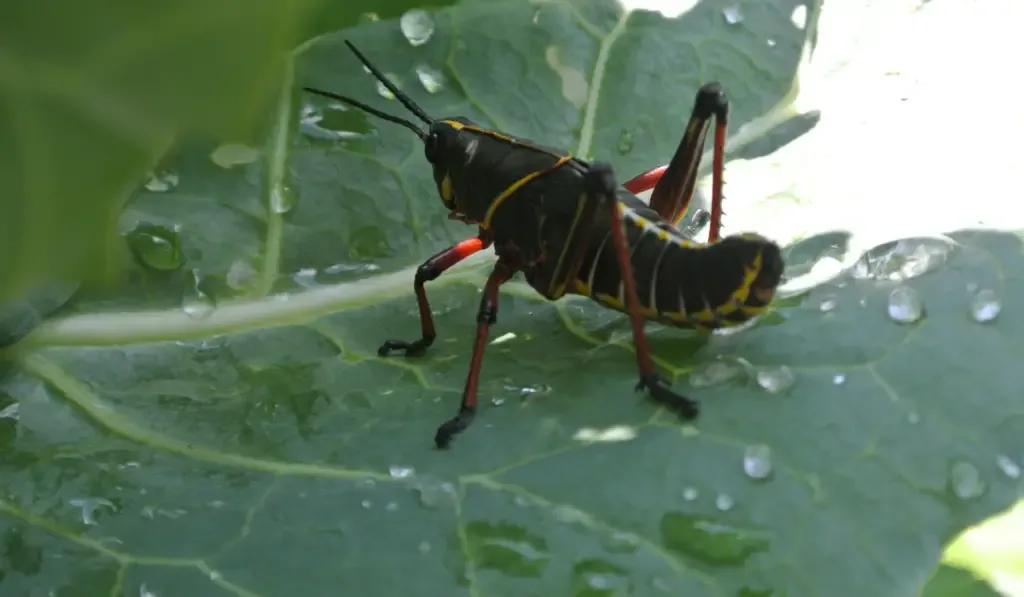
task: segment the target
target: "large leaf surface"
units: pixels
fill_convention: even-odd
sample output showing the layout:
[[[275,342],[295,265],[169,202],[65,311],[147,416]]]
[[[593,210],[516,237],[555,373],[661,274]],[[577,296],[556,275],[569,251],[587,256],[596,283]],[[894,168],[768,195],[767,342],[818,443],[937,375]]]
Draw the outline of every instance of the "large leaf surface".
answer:
[[[495,335],[515,333],[488,347],[477,422],[445,453],[432,449],[433,428],[455,411],[464,378],[483,268],[465,268],[430,286],[440,339],[422,360],[375,357],[381,340],[417,333],[410,266],[471,231],[446,221],[416,140],[405,130],[301,98],[287,87],[263,154],[219,148],[245,162],[225,169],[209,157],[215,146],[184,147],[172,165],[180,182],[168,192],[140,191],[121,219],[140,264],[118,292],[78,297],[75,316],[47,324],[29,337],[0,394],[2,586],[13,594],[60,589],[60,594],[332,595],[341,593],[433,595],[911,595],[931,576],[946,540],[1019,497],[1024,425],[1017,394],[1023,261],[1017,236],[978,231],[953,235],[960,245],[924,240],[877,252],[891,256],[780,304],[758,327],[701,343],[692,334],[649,326],[660,364],[673,373],[675,387],[703,400],[703,416],[687,427],[634,394],[635,373],[625,321],[582,300],[547,304],[516,283],[504,294]],[[434,14],[435,30],[427,44],[410,48],[393,20],[345,33],[434,115],[465,114],[484,123],[613,162],[622,177],[665,161],[676,144],[698,84],[714,77],[731,92],[736,146],[762,142],[790,95],[805,33],[791,26],[792,5],[741,4],[742,23],[730,24],[712,2],[672,19],[591,2],[470,4]],[[398,111],[339,44],[340,36],[322,40],[300,56],[293,76]],[[887,313],[895,286],[913,287],[924,300],[925,318],[900,326]],[[833,235],[790,247],[790,271],[795,276],[840,242]],[[974,293],[992,288],[1005,306],[994,322],[978,324],[969,313]],[[730,196],[730,224],[777,209]],[[428,94],[414,72],[420,64],[443,72],[441,89]],[[765,390],[784,364],[796,376],[791,388],[776,394]],[[762,217],[759,229],[787,229]],[[715,370],[731,378],[708,385]]]

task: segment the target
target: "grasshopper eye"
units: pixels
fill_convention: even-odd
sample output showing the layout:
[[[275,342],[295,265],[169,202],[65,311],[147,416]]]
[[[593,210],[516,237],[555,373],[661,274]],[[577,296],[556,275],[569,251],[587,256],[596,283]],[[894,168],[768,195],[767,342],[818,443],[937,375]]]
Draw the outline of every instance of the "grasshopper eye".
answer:
[[[425,144],[425,155],[428,161],[432,163],[438,163],[441,158],[442,146],[440,135],[435,132],[430,132],[427,136],[424,142]]]

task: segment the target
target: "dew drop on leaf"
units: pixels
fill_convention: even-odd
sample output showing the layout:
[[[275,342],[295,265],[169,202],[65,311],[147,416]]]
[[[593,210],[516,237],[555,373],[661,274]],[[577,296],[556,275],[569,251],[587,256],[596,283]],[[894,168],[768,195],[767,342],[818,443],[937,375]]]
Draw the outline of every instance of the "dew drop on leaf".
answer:
[[[431,544],[427,541],[421,541],[418,547],[420,553],[425,554],[429,553],[432,548]]]
[[[365,12],[360,15],[359,20],[359,24],[368,23],[372,23],[381,20],[378,14],[374,12]]]
[[[155,592],[150,591],[145,583],[141,583],[139,590],[139,597],[159,597]]]
[[[188,315],[195,318],[203,318],[208,316],[215,310],[215,304],[213,299],[201,288],[202,284],[202,278],[198,270],[192,270],[192,281],[186,289],[183,296],[182,303],[182,309]]]
[[[685,555],[712,566],[734,566],[741,567],[752,555],[763,552],[770,546],[767,538],[749,529],[737,527],[706,518],[678,513],[669,513],[662,517],[660,526],[662,543],[669,551]]]
[[[833,296],[827,296],[822,299],[819,304],[819,310],[823,313],[832,312],[837,306],[837,299]]]
[[[888,302],[888,313],[890,318],[897,323],[908,324],[916,322],[922,318],[924,314],[924,308],[922,300],[916,291],[909,287],[902,286],[893,290],[890,294]]]
[[[167,192],[175,188],[180,183],[180,178],[178,174],[172,170],[160,170],[162,171],[150,173],[148,179],[144,184],[144,188],[151,192]]]
[[[769,446],[762,444],[756,444],[747,447],[744,452],[743,459],[743,469],[745,474],[752,479],[761,480],[768,478],[772,474],[773,468],[773,453]]]
[[[419,46],[429,41],[435,30],[435,23],[430,13],[422,9],[413,9],[406,12],[401,16],[399,24],[402,33],[409,43],[413,46]]]
[[[722,11],[724,17],[727,23],[732,24],[737,24],[743,21],[743,16],[739,5],[734,5],[724,8]]]
[[[990,289],[983,289],[978,292],[971,301],[970,308],[972,318],[977,322],[982,323],[990,322],[996,318],[1001,310],[1001,303],[995,292]]]
[[[1006,476],[1012,479],[1016,479],[1020,477],[1021,473],[1021,469],[1019,465],[1007,456],[1001,454],[997,456],[996,461],[997,465]]]
[[[767,392],[774,394],[779,394],[787,391],[794,386],[796,379],[795,373],[788,366],[780,366],[759,371],[756,377],[758,385]]]
[[[699,491],[695,488],[691,487],[686,487],[682,492],[682,496],[684,500],[688,501],[692,501],[696,500],[699,495]]]
[[[297,202],[293,192],[288,188],[282,185],[274,184],[270,191],[270,207],[273,212],[279,214],[287,213],[294,207]]]
[[[138,263],[146,267],[162,271],[174,271],[183,265],[184,258],[181,252],[179,234],[176,229],[164,226],[140,223],[126,235],[126,240],[133,255]]]
[[[425,65],[418,65],[415,70],[418,78],[421,84],[428,93],[434,94],[443,89],[445,81],[444,75],[438,70]]]
[[[409,478],[415,474],[415,470],[413,467],[397,466],[391,466],[389,469],[389,474],[392,478],[399,479]]]
[[[431,509],[436,509],[455,505],[458,499],[457,491],[453,484],[449,482],[444,482],[431,478],[423,478],[418,481],[415,488],[419,496],[419,502],[423,507]]]
[[[506,399],[498,397],[495,397],[491,399],[491,401],[492,405],[496,406],[500,406],[504,404]]]
[[[378,81],[376,84],[376,88],[379,95],[389,100],[394,100],[395,96],[382,82]],[[391,80],[394,81],[394,79]]]
[[[723,493],[717,495],[715,501],[715,507],[720,511],[724,512],[732,509],[734,505],[734,500],[728,495]]]
[[[259,159],[260,155],[259,149],[242,144],[230,143],[219,145],[210,155],[210,159],[217,165],[223,168],[227,169],[237,165],[242,165],[254,162]]]
[[[953,464],[950,470],[950,485],[955,495],[962,500],[967,500],[979,497],[986,491],[986,483],[982,480],[979,470],[973,465],[964,461],[958,461]]]
[[[571,594],[578,596],[611,597],[630,594],[630,581],[626,571],[613,564],[596,559],[584,559],[576,562],[573,568],[573,574]]]
[[[833,377],[833,381],[834,385],[842,385],[845,383],[846,377],[844,374],[837,374]]]
[[[254,282],[257,275],[256,269],[246,260],[242,259],[238,259],[233,262],[229,268],[225,276],[225,281],[228,286],[236,290],[241,290],[249,286]]]
[[[634,143],[633,133],[628,130],[623,129],[620,134],[618,145],[618,151],[620,155],[626,155],[633,149]]]
[[[398,502],[391,501],[386,504],[384,508],[386,511],[393,512],[398,510],[400,506],[396,503]]]
[[[748,372],[743,363],[736,359],[728,358],[718,358],[698,365],[691,372],[689,378],[690,385],[696,388],[713,386],[735,380],[748,380]]]
[[[7,419],[16,421],[19,420],[19,403],[13,403],[0,410],[0,419]]]
[[[877,246],[870,250],[860,258],[851,270],[851,276],[855,279],[868,279],[900,281],[916,277],[942,266],[946,261],[953,247],[949,241],[933,238],[909,238]]]
[[[621,531],[616,531],[605,537],[604,545],[605,549],[611,552],[618,553],[630,553],[634,552],[639,548],[640,542],[640,538],[636,535],[632,533]]]
[[[911,425],[915,425],[920,422],[920,415],[916,412],[911,411],[907,416],[907,420]]]
[[[361,506],[365,509],[370,509],[372,506],[372,502],[369,500],[364,500],[361,502]]]
[[[81,510],[82,522],[86,525],[96,525],[95,514],[98,508],[102,506],[106,507],[113,511],[116,511],[114,504],[107,500],[102,498],[74,498],[69,501],[70,505]]]

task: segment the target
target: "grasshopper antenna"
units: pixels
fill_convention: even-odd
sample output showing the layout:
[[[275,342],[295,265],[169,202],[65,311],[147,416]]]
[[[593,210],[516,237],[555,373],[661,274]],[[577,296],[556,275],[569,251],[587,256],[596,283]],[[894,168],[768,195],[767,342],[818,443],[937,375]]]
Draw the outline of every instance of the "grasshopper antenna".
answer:
[[[378,110],[363,103],[345,96],[309,87],[303,87],[303,90],[321,96],[333,99],[345,103],[374,115],[382,119],[405,127],[415,132],[421,140],[426,141],[426,133],[416,125],[410,121]]]
[[[425,111],[410,98],[395,86],[381,71],[371,64],[367,58],[349,41],[344,42],[360,61],[370,72],[376,78],[411,112],[428,125],[434,122]]]

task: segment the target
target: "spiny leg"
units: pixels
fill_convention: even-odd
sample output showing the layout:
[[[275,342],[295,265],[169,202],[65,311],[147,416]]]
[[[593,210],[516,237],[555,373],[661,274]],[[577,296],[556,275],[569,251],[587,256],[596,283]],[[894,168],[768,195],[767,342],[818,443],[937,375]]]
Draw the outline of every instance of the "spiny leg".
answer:
[[[477,404],[477,390],[482,361],[490,327],[497,319],[500,286],[514,275],[516,269],[499,259],[486,281],[477,315],[477,330],[468,373],[458,414],[437,428],[435,443],[439,449],[447,448],[454,436],[463,431],[471,424],[474,418]]]
[[[414,281],[414,288],[418,305],[421,327],[421,337],[414,341],[386,340],[378,350],[378,356],[385,357],[392,351],[405,351],[406,356],[420,356],[436,339],[436,333],[430,306],[425,290],[425,283],[434,280],[447,270],[468,257],[489,246],[492,241],[481,236],[464,240],[455,245],[432,256],[417,268]]]
[[[615,195],[616,183],[611,167],[602,163],[594,163],[584,177],[585,188],[592,198],[610,211],[612,236],[619,265],[626,308],[633,330],[633,337],[640,380],[636,387],[637,391],[648,389],[651,399],[675,411],[686,418],[695,418],[699,413],[699,406],[696,401],[674,393],[663,379],[655,371],[650,349],[647,343],[644,330],[644,321],[637,292],[635,277],[630,258],[630,252],[627,242],[623,217]]]
[[[715,137],[713,145],[712,200],[709,241],[714,242],[719,239],[721,226],[723,194],[724,149],[726,140],[729,106],[727,98],[720,84],[712,82],[704,85],[697,92],[693,109],[686,130],[672,159],[668,164],[640,174],[622,185],[634,195],[654,188],[650,198],[650,206],[664,218],[677,225],[685,213],[695,190],[698,171],[711,119],[715,119]]]

